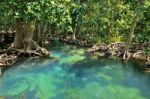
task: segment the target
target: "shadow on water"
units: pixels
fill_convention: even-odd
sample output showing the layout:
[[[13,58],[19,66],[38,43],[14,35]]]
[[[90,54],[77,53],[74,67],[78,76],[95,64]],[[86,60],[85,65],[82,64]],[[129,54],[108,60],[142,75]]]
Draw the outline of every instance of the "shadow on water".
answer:
[[[40,99],[150,99],[150,95],[149,91],[150,87],[150,75],[144,73],[142,69],[134,60],[130,60],[127,64],[123,63],[122,60],[117,58],[115,59],[103,57],[102,58],[95,56],[89,56],[84,54],[84,49],[79,47],[71,46],[57,42],[53,42],[46,47],[51,51],[51,53],[48,58],[32,59],[28,59],[22,60],[16,64],[11,68],[7,69],[3,74],[0,79],[0,99]]]

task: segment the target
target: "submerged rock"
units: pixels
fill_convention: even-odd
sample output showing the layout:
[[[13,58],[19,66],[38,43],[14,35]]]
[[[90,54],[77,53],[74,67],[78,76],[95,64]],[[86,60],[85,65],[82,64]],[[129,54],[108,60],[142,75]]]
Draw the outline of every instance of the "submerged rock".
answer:
[[[0,76],[2,74],[1,69],[0,67]]]

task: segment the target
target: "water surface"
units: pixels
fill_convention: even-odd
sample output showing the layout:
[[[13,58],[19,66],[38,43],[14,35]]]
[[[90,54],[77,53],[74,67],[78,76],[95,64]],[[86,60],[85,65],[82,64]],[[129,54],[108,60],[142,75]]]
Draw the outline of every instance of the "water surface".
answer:
[[[52,51],[48,58],[36,59],[29,59],[25,61],[20,62],[16,64],[11,68],[7,69],[0,78],[0,99],[150,99],[150,75],[143,72],[141,68],[135,61],[131,60],[127,64],[123,63],[121,59],[101,58],[94,56],[87,56],[84,52],[83,48],[79,48],[74,46],[69,46],[65,44],[61,44],[57,42],[52,42],[47,48]]]

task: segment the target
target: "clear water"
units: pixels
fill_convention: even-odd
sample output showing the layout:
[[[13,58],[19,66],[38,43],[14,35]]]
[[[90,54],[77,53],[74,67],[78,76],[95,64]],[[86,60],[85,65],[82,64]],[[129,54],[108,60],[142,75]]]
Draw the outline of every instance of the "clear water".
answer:
[[[11,68],[7,69],[0,78],[0,99],[150,99],[150,75],[143,72],[143,71],[138,64],[132,60],[125,64],[119,59],[100,58],[96,56],[89,56],[85,55],[83,49],[58,43],[59,42],[53,42],[47,47],[51,52],[49,58],[41,59],[27,60],[16,64]]]

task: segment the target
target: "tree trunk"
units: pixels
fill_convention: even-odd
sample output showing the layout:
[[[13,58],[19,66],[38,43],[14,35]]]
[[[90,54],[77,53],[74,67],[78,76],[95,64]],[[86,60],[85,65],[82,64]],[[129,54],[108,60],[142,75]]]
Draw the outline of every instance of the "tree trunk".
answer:
[[[132,43],[132,40],[135,28],[139,18],[139,14],[135,15],[135,16],[132,23],[130,31],[128,37],[127,42],[126,40],[126,45],[124,51],[123,59],[129,58],[129,56],[128,51]]]
[[[50,26],[51,33],[50,31],[51,35],[54,34],[55,34],[56,28],[56,24],[54,23],[53,22]]]
[[[19,49],[25,48],[23,49],[27,50],[31,50],[32,49],[31,46],[32,41],[35,28],[35,22],[34,21],[30,22],[26,22],[18,21],[16,23],[16,32],[14,42],[14,48]]]
[[[79,28],[79,22],[77,22],[78,16],[78,14],[75,18],[75,22],[73,27],[72,40],[75,41],[76,39],[76,34],[80,31]],[[76,1],[78,5],[79,7],[81,2],[79,1],[81,0],[76,0]]]
[[[28,22],[24,22],[18,21],[16,23],[16,33],[14,41],[14,48],[17,49],[24,49],[26,53],[27,52],[30,56],[31,53],[36,54],[34,53],[38,53],[39,56],[46,56],[48,55],[48,51],[44,48],[41,47],[37,44],[38,43],[33,40],[33,36],[35,28],[35,21]],[[31,51],[32,50],[34,51]]]
[[[51,37],[52,37],[51,29],[49,28],[50,26],[48,24],[48,36]]]
[[[42,37],[45,37],[47,32],[48,26],[48,22],[45,22],[43,25]]]
[[[76,26],[73,31],[72,38],[73,41],[76,40],[76,30],[77,32]]]
[[[39,42],[41,35],[41,24],[39,23],[37,23],[36,32],[36,38]]]
[[[33,42],[33,36],[35,28],[35,22],[33,21],[31,22],[29,22],[25,23],[24,28],[24,32],[25,30],[24,34],[25,33],[23,41],[24,49],[26,50],[30,50],[34,49],[32,44]]]
[[[23,48],[23,44],[24,34],[24,27],[23,22],[17,20],[16,23],[16,28],[15,26],[16,30],[14,42],[14,48],[19,49]]]

